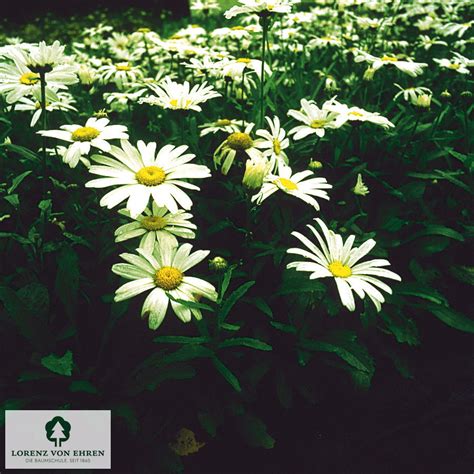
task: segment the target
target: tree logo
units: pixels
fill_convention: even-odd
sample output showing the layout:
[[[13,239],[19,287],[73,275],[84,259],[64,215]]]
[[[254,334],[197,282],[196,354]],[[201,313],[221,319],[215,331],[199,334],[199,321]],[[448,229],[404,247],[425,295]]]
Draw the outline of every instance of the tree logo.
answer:
[[[55,447],[60,447],[63,442],[68,440],[70,437],[71,424],[60,416],[56,416],[46,423],[45,428],[46,432],[46,436],[48,440],[55,443]]]

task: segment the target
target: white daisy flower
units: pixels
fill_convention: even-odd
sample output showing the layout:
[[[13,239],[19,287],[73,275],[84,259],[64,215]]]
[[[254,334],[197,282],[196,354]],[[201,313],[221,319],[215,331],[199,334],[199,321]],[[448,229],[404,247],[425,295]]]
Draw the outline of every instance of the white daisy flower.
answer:
[[[30,49],[28,53],[28,65],[35,67],[44,67],[48,66],[52,67],[66,62],[66,58],[64,54],[65,45],[61,45],[59,41],[54,41],[53,45],[48,45],[43,41],[41,41],[38,46],[35,46]]]
[[[270,164],[270,171],[273,172],[283,166],[288,165],[288,157],[284,150],[288,148],[290,144],[289,140],[286,136],[286,132],[281,126],[279,118],[276,115],[273,120],[269,117],[265,117],[266,120],[270,128],[270,131],[264,130],[258,130],[254,133],[261,138],[256,140],[254,144],[258,148],[262,150],[263,156],[269,160]]]
[[[418,97],[424,94],[432,95],[432,91],[429,88],[421,86],[417,87],[412,87],[404,88],[398,84],[394,83],[395,86],[401,90],[394,96],[394,101],[402,94],[405,101],[413,103],[417,101]]]
[[[115,83],[119,89],[123,89],[130,83],[135,82],[143,77],[143,71],[138,67],[134,66],[127,62],[120,62],[116,64],[108,64],[100,67],[98,70],[100,81],[104,84]]]
[[[330,128],[339,128],[339,126],[335,120],[339,113],[327,109],[328,100],[326,101],[321,109],[318,107],[314,101],[309,101],[305,99],[301,99],[301,111],[291,109],[288,112],[288,116],[292,117],[299,121],[304,123],[304,125],[296,126],[289,131],[289,135],[294,135],[294,140],[299,140],[308,136],[308,135],[315,134],[320,138],[325,135],[325,129]]]
[[[210,133],[214,134],[220,131],[225,132],[229,134],[240,131],[242,126],[242,120],[239,120],[223,118],[210,123],[206,123],[198,126],[202,129],[199,135],[202,137]],[[246,122],[244,122],[244,128],[249,124]]]
[[[311,272],[310,279],[315,279],[327,277],[334,277],[343,306],[351,311],[355,311],[355,303],[353,291],[362,299],[367,295],[374,304],[378,312],[381,310],[381,305],[385,300],[379,289],[391,294],[392,290],[387,284],[379,280],[379,277],[388,278],[400,281],[400,276],[394,272],[380,268],[391,264],[387,260],[379,259],[358,263],[360,259],[369,253],[376,243],[373,239],[368,240],[359,247],[352,247],[356,236],[350,235],[344,243],[342,236],[328,229],[320,218],[315,219],[322,231],[322,236],[313,226],[307,225],[318,241],[319,247],[305,236],[296,231],[291,233],[304,244],[305,249],[291,248],[286,252],[306,257],[307,261],[299,261],[288,264],[286,268],[294,268],[298,271],[304,271]]]
[[[427,35],[420,35],[418,38],[419,43],[421,47],[423,47],[427,52],[432,46],[437,45],[448,46],[448,44],[444,41],[440,40],[436,38],[431,38]]]
[[[149,86],[156,95],[152,96],[148,96],[139,100],[140,103],[147,103],[151,105],[158,105],[165,109],[180,110],[194,110],[198,112],[202,110],[198,104],[203,103],[211,99],[222,96],[213,87],[205,82],[199,85],[195,85],[191,89],[188,80],[181,84],[173,81],[168,77],[158,85],[150,84]]]
[[[4,63],[0,65],[0,93],[5,94],[7,103],[11,104],[16,102],[22,97],[33,94],[35,92],[40,92],[40,75],[34,72],[21,61],[16,61],[12,64]],[[67,85],[73,84],[78,82],[78,76],[67,66],[61,65],[55,67],[52,71],[45,74],[46,86],[46,97],[48,101],[53,101],[58,100],[56,93],[57,89],[67,89]]]
[[[423,73],[423,68],[429,65],[426,63],[420,63],[412,61],[411,59],[401,60],[392,55],[384,55],[381,57],[374,56],[362,51],[357,51],[354,58],[355,62],[368,62],[373,70],[376,71],[384,66],[393,66],[412,77],[415,77]]]
[[[201,12],[206,15],[212,11],[220,10],[220,6],[217,0],[192,0],[191,3],[190,7],[191,11]]]
[[[248,124],[243,132],[232,132],[219,146],[214,153],[213,157],[215,166],[217,167],[222,165],[221,172],[226,176],[233,163],[235,158],[238,153],[245,153],[252,159],[258,160],[263,155],[256,146],[254,141],[250,135],[250,133],[255,124],[251,123]]]
[[[133,222],[125,224],[116,229],[115,234],[115,242],[119,242],[131,239],[137,237],[141,237],[139,248],[142,248],[152,253],[156,242],[159,249],[165,246],[172,247],[179,246],[176,236],[187,239],[194,239],[195,235],[196,225],[188,221],[194,216],[181,210],[175,213],[171,213],[164,207],[158,207],[154,201],[151,210],[147,207],[144,212],[136,217]],[[130,212],[126,209],[118,211],[123,215],[130,217]]]
[[[35,93],[33,98],[23,97],[15,104],[14,109],[22,111],[33,111],[32,120],[29,126],[34,127],[40,118],[43,111],[40,101],[40,95],[39,91]],[[77,111],[77,109],[72,105],[75,101],[71,95],[67,93],[57,93],[58,100],[50,102],[46,101],[46,111],[50,112],[54,110],[73,111]]]
[[[127,263],[114,264],[111,271],[131,281],[116,289],[115,298],[116,303],[138,295],[152,289],[142,305],[141,317],[148,315],[148,324],[150,329],[155,330],[160,326],[166,314],[170,301],[172,310],[180,320],[186,323],[191,321],[192,316],[199,320],[203,317],[199,308],[190,308],[174,300],[182,300],[194,303],[201,297],[205,297],[212,301],[216,301],[218,295],[213,285],[202,279],[186,275],[185,272],[199,263],[207,257],[210,252],[201,250],[191,253],[192,245],[184,244],[178,247],[155,247],[153,254],[143,249],[136,249],[139,255],[126,253],[120,255]]]
[[[300,2],[300,0],[239,0],[240,5],[234,6],[225,12],[224,16],[229,19],[240,14],[250,14],[254,13],[259,14],[286,13],[291,13],[292,6]]]
[[[474,24],[474,20],[463,23],[448,23],[437,28],[437,32],[447,36],[456,34],[460,39]]]
[[[325,190],[332,188],[325,178],[320,177],[316,177],[312,171],[307,170],[293,174],[290,167],[286,166],[281,168],[278,175],[270,174],[266,176],[260,192],[252,197],[252,201],[259,205],[270,196],[279,190],[296,197],[302,200],[319,211],[320,207],[315,197],[329,200],[329,196]],[[305,179],[310,177],[312,179]]]
[[[245,57],[242,57],[234,59],[224,59],[220,64],[222,68],[222,75],[225,77],[229,77],[234,80],[238,80],[242,78],[242,75],[248,71],[254,72],[258,77],[260,79],[262,67],[262,61]],[[272,72],[270,68],[266,62],[264,65],[264,73],[270,76]]]
[[[106,152],[110,151],[111,147],[107,140],[120,139],[128,139],[127,126],[117,125],[108,125],[110,119],[90,117],[87,121],[84,126],[78,125],[66,125],[60,126],[61,130],[46,130],[38,131],[37,133],[46,137],[56,138],[64,141],[72,143],[63,158],[71,167],[75,167],[78,163],[80,157],[89,153],[91,146]]]
[[[210,176],[210,170],[207,166],[188,163],[196,156],[190,153],[184,154],[189,147],[185,145],[177,147],[170,145],[165,145],[156,153],[157,144],[153,142],[146,144],[142,141],[138,141],[136,149],[127,140],[121,140],[121,148],[111,147],[110,153],[114,158],[98,155],[94,155],[90,158],[99,165],[90,166],[89,172],[105,177],[86,182],[86,187],[105,188],[111,186],[120,186],[105,195],[100,201],[100,205],[112,208],[128,198],[126,206],[132,218],[137,218],[146,208],[151,197],[158,206],[167,208],[172,214],[178,212],[178,205],[187,211],[192,207],[192,201],[182,189],[200,190],[197,186],[184,180],[205,178]]]
[[[452,70],[460,74],[470,74],[468,67],[474,67],[474,60],[470,60],[462,55],[458,53],[454,53],[453,59],[449,60],[444,58],[444,59],[433,58],[433,62],[434,61],[439,64],[439,66],[443,68]]]
[[[327,105],[327,109],[338,114],[335,121],[339,128],[346,123],[355,121],[360,122],[370,122],[380,126],[386,129],[394,126],[394,124],[385,117],[376,112],[370,112],[356,106],[349,107],[345,104],[340,103],[333,98]]]

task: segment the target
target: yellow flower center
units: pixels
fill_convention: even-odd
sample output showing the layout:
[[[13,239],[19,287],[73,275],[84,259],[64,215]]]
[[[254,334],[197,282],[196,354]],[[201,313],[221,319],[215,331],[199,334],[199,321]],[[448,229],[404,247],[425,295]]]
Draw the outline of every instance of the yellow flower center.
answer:
[[[115,67],[117,71],[130,71],[131,69],[131,67],[129,65],[125,64],[116,64]]]
[[[73,141],[77,141],[84,142],[90,141],[96,138],[100,135],[100,131],[93,127],[89,127],[88,126],[84,127],[81,127],[76,130],[73,132],[71,137]]]
[[[185,100],[184,103],[179,104],[179,100],[177,99],[170,99],[169,104],[170,102],[170,106],[174,109],[188,109],[192,102],[190,99]]]
[[[227,139],[227,143],[229,147],[235,150],[239,151],[248,149],[253,146],[253,141],[250,136],[246,133],[240,132],[231,133]]]
[[[37,83],[40,79],[38,74],[32,72],[29,72],[22,74],[19,80],[20,83],[26,85],[33,85]]]
[[[231,30],[238,31],[245,30],[245,28],[241,26],[235,26],[231,28]]]
[[[276,7],[272,4],[267,4],[267,10],[269,11],[271,11]]]
[[[148,166],[140,169],[136,174],[136,178],[139,183],[148,186],[156,186],[162,184],[165,180],[166,175],[163,169],[159,167],[155,166]]]
[[[239,63],[249,64],[251,61],[251,59],[247,58],[238,58],[236,61]]]
[[[286,178],[281,177],[274,181],[274,184],[280,185],[280,187],[282,187],[289,191],[297,190],[298,188],[297,184],[292,181],[291,180]]]
[[[219,126],[228,126],[232,124],[231,120],[227,119],[220,119],[216,121],[216,125]]]
[[[310,123],[310,127],[314,129],[323,128],[324,126],[327,122],[327,120],[323,119],[319,120],[314,120]]]
[[[399,60],[395,57],[393,56],[390,56],[384,55],[381,59],[383,61],[396,62]]]
[[[154,278],[154,283],[159,287],[163,289],[168,291],[176,289],[181,283],[183,279],[183,273],[178,269],[174,267],[166,266],[156,271]]]
[[[356,111],[352,111],[347,115],[351,115],[357,117],[361,117],[364,115],[361,113]]]
[[[273,142],[273,148],[276,155],[280,155],[281,151],[281,143],[278,139],[274,139]]]
[[[160,230],[164,228],[167,224],[166,220],[164,217],[158,216],[148,216],[144,218],[143,218],[141,222],[142,227],[150,231]]]
[[[448,68],[454,70],[458,70],[460,68],[460,64],[454,63],[450,63],[448,66]]]
[[[148,28],[140,28],[136,31],[143,33],[149,33],[151,30]]]
[[[328,268],[329,270],[335,277],[346,278],[350,277],[352,274],[351,268],[347,265],[343,265],[341,261],[336,260],[330,264],[329,264]]]

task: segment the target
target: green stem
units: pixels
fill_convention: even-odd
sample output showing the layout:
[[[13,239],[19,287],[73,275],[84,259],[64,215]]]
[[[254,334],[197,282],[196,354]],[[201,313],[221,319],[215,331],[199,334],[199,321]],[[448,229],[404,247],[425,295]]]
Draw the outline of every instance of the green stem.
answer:
[[[268,15],[264,13],[260,17],[260,22],[262,26],[262,32],[261,65],[260,90],[260,127],[263,127],[264,121],[265,111],[264,88],[265,82],[265,78],[264,74],[266,46],[268,29]]]

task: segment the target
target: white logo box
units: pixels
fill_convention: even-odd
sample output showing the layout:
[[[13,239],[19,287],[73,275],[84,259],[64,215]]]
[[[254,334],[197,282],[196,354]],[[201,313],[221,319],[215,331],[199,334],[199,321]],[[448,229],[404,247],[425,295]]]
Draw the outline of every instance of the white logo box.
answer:
[[[111,469],[111,410],[5,410],[5,469]]]

